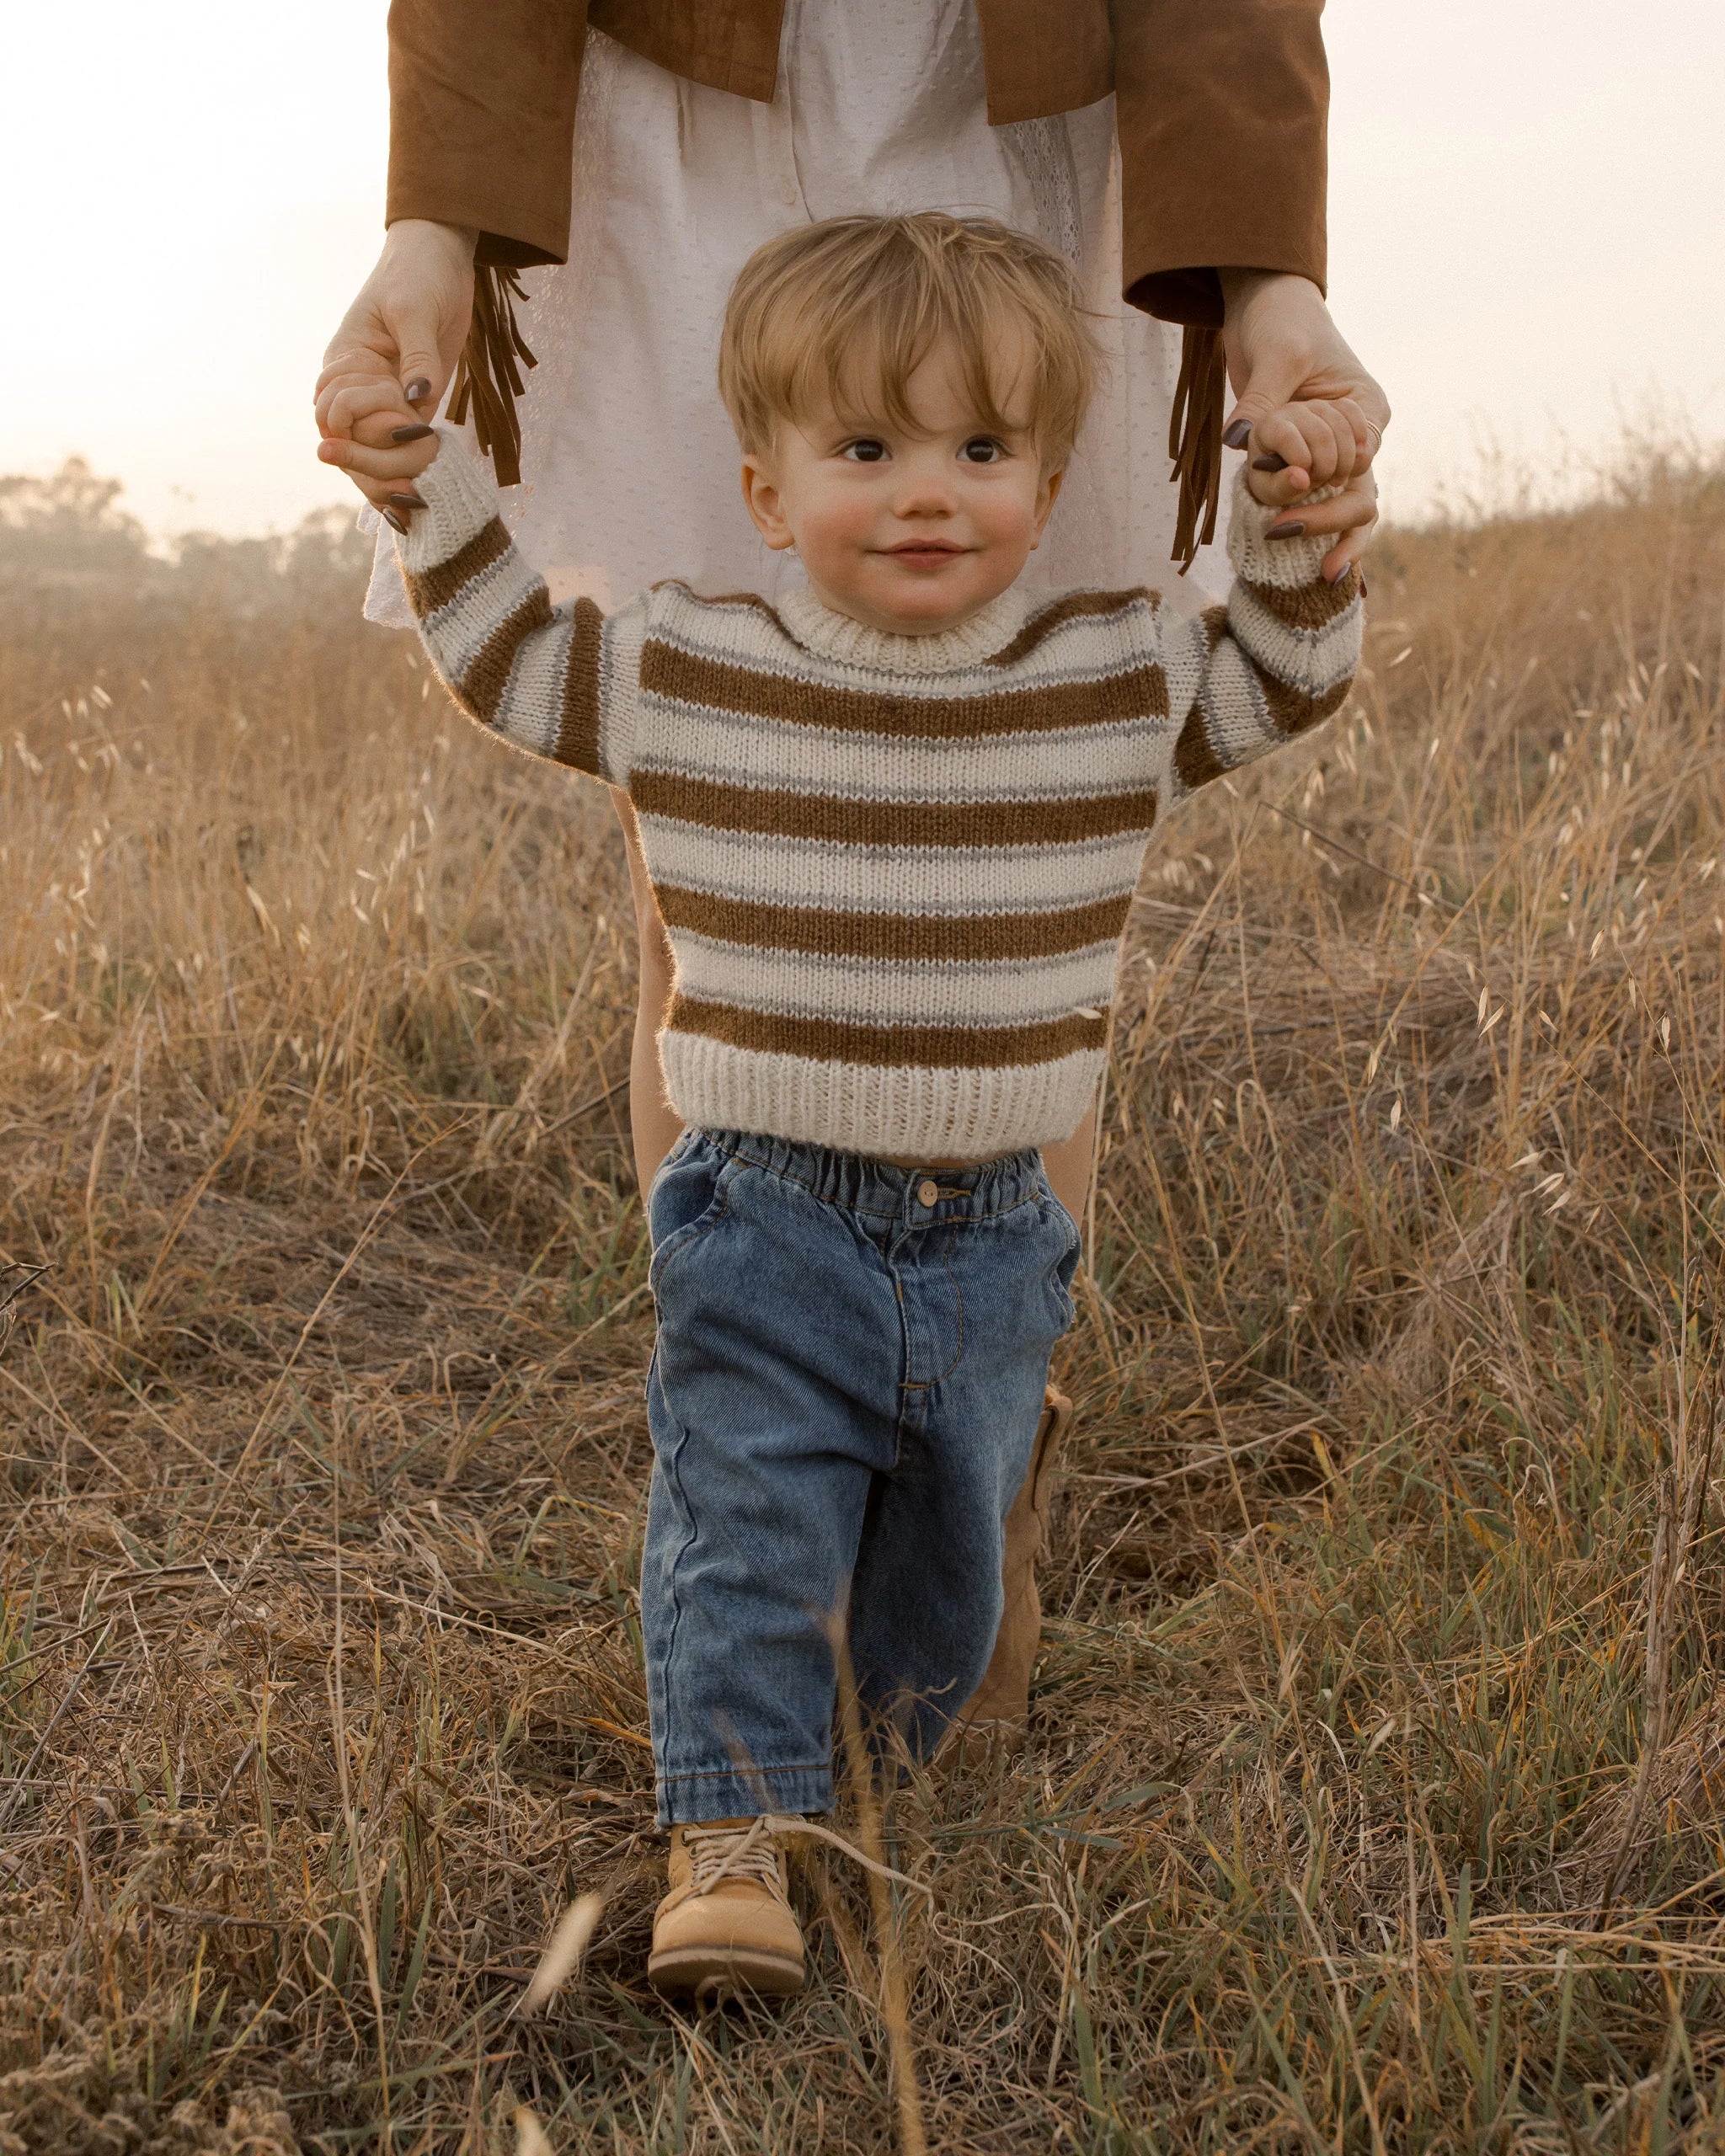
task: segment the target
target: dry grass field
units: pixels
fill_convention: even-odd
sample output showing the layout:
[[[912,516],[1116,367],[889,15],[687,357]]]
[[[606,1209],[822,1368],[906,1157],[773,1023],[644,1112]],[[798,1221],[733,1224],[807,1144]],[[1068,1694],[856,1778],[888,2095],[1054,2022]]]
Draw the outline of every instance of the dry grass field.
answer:
[[[1725,1172],[1725,483],[1651,459],[1584,511],[1391,538],[1375,558],[1368,672],[1325,735],[1176,825],[1147,870],[1124,973],[1081,1319],[1061,1366],[1081,1411],[1059,1508],[1031,1754],[1021,1766],[932,1771],[890,1804],[892,1859],[936,1886],[882,1930],[853,1871],[811,1859],[800,1881],[819,1941],[812,1990],[784,2014],[666,2015],[641,1976],[659,1872],[633,1591],[648,1455],[639,1385],[650,1333],[641,1208],[624,1142],[633,948],[620,847],[604,800],[491,748],[440,701],[406,643],[356,621],[352,542],[190,548],[176,568],[147,563],[97,489],[0,493],[0,2152],[337,2152],[861,2153],[914,2145],[953,2152],[1725,2149],[1725,1566],[1715,1439]],[[586,1962],[541,2014],[518,2009],[558,1913],[584,1892],[605,1897]],[[896,2089],[880,1989],[883,1946],[901,1958],[916,2077]]]

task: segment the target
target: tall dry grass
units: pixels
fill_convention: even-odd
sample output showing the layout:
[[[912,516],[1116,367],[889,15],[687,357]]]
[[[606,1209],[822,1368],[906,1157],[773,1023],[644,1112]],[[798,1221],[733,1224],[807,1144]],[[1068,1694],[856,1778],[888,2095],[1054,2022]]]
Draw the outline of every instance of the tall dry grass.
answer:
[[[1151,859],[1127,960],[1081,1320],[1065,1368],[1081,1410],[1057,1524],[1032,1757],[1022,1769],[933,1772],[891,1805],[887,1853],[938,1890],[897,1923],[930,2147],[953,2151],[1666,2148],[1725,2146],[1725,1676],[1715,1448],[1725,1010],[1721,707],[1725,487],[1656,466],[1586,512],[1398,538],[1376,557],[1368,668],[1351,709],[1319,740],[1193,813]],[[857,1880],[811,1862],[816,1979],[783,2015],[668,2017],[640,1980],[657,1870],[633,1588],[644,1478],[645,1245],[623,1131],[633,958],[619,849],[601,801],[489,747],[440,703],[407,648],[353,619],[351,563],[329,537],[151,568],[88,501],[56,538],[14,506],[0,655],[0,1085],[5,1619],[0,1641],[0,2150],[505,2150],[527,2104],[562,2151],[884,2150],[896,2133],[874,1921]],[[585,1964],[542,2016],[513,2010],[561,1908],[595,1891],[606,1907]]]

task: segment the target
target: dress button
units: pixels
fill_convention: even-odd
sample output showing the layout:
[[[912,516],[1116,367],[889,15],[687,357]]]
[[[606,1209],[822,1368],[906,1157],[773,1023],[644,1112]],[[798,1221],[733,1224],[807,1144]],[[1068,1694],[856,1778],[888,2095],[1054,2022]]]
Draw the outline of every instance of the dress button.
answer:
[[[924,1207],[932,1207],[938,1202],[940,1193],[937,1186],[932,1180],[926,1179],[919,1185],[916,1194],[919,1201]]]

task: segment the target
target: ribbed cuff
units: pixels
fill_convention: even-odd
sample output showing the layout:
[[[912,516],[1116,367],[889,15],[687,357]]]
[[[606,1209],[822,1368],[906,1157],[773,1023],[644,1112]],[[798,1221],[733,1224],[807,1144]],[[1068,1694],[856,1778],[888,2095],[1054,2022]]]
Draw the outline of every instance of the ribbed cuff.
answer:
[[[437,458],[414,483],[427,507],[411,512],[407,533],[396,535],[396,549],[403,570],[421,576],[449,559],[498,515],[501,502],[494,482],[468,454],[460,431],[445,421],[433,423],[441,444]]]
[[[1228,552],[1236,574],[1249,583],[1274,589],[1291,590],[1321,581],[1322,563],[1337,542],[1337,534],[1316,534],[1271,542],[1266,536],[1273,525],[1298,519],[1299,503],[1276,509],[1259,503],[1248,489],[1243,466],[1235,478]],[[1319,490],[1320,498],[1327,499],[1332,489]]]

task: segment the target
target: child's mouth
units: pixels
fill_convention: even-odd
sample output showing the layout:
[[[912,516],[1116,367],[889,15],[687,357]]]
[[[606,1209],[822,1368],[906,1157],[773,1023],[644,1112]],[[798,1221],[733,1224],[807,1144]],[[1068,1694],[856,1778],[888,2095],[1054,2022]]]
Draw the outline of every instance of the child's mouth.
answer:
[[[934,541],[910,542],[888,550],[890,558],[910,566],[920,568],[935,568],[959,557],[964,550],[951,544]]]

